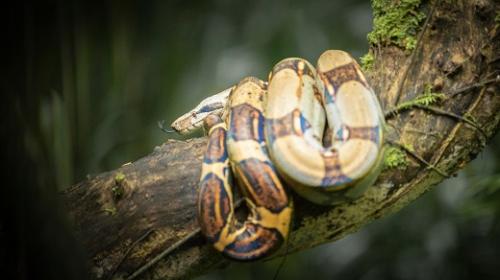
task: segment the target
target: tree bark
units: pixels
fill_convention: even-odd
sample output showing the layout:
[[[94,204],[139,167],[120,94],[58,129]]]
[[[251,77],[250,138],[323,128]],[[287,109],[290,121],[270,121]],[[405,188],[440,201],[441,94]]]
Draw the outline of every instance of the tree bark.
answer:
[[[499,70],[500,66],[499,3],[491,0],[424,1],[418,9],[426,14],[426,19],[420,22],[416,47],[411,51],[387,41],[372,46],[370,52],[374,57],[373,66],[367,74],[386,112],[396,109],[399,113],[387,115],[387,146],[393,146],[403,152],[403,163],[393,168],[386,168],[372,187],[358,200],[333,207],[317,206],[295,195],[295,213],[287,253],[297,251],[336,240],[358,229],[373,220],[397,211],[446,178],[454,174],[477,155],[498,129],[500,120]],[[76,233],[88,253],[93,279],[127,278],[148,262],[153,265],[136,277],[142,279],[172,279],[193,277],[229,263],[205,242],[199,231],[196,216],[197,192],[202,156],[207,143],[204,137],[183,142],[170,140],[155,149],[150,155],[112,171],[90,178],[70,188],[62,194],[73,222]],[[400,105],[420,97],[428,89],[445,94],[431,104],[414,104],[403,109]],[[173,250],[157,261],[151,261],[169,248]]]

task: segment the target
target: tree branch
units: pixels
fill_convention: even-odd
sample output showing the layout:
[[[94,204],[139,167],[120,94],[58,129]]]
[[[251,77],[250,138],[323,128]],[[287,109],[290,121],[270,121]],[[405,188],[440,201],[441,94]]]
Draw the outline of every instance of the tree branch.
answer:
[[[94,279],[128,278],[149,262],[150,267],[136,277],[143,279],[167,279],[184,278],[202,274],[228,263],[200,237],[196,216],[196,199],[202,156],[206,143],[205,137],[182,142],[169,140],[142,159],[84,181],[65,191],[62,195],[74,223],[75,231],[89,254],[89,263]],[[491,0],[458,0],[437,2],[420,6],[423,11],[433,11],[431,18],[427,18],[414,51],[409,58],[408,51],[387,42],[371,49],[375,59],[369,78],[385,109],[389,111],[399,103],[415,99],[423,93],[426,85],[449,94],[434,108],[470,120],[483,131],[488,139],[498,130],[500,119],[500,100],[498,79],[490,80],[499,74],[499,61],[496,56],[500,53],[499,23],[494,21],[495,13],[500,7]],[[400,168],[385,169],[375,184],[358,200],[335,207],[325,207],[312,204],[295,195],[295,213],[288,251],[294,252],[338,239],[357,230],[369,222],[398,210],[444,179],[442,174],[454,174],[477,155],[483,147],[484,137],[478,130],[458,119],[426,110],[417,110],[409,108],[388,121],[387,140],[402,145],[405,165]],[[461,88],[467,88],[466,92],[455,93]],[[160,255],[167,250],[168,254]]]

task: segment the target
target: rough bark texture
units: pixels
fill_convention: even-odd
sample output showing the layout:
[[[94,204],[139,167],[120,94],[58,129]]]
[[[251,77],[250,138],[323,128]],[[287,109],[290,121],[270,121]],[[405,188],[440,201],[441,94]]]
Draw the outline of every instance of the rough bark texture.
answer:
[[[498,15],[500,4],[491,0],[425,1],[418,8],[427,15],[427,19],[420,22],[420,39],[413,52],[387,42],[372,46],[373,66],[368,74],[386,112],[423,94],[426,87],[445,93],[446,97],[432,106],[464,117],[483,131],[455,118],[420,108],[412,108],[388,119],[388,140],[401,144],[442,172],[452,175],[474,158],[499,127],[500,115],[500,100],[498,80],[457,94],[451,94],[459,89],[497,76],[500,65],[500,41]],[[67,190],[63,196],[71,215],[78,236],[88,251],[92,274],[95,279],[125,278],[172,245],[198,229],[196,218],[196,199],[202,156],[206,143],[205,137],[184,142],[168,141],[140,160],[89,179]],[[338,239],[357,230],[368,222],[400,209],[445,178],[437,172],[408,153],[405,159],[407,166],[385,169],[376,183],[358,200],[335,207],[320,207],[295,196],[295,214],[288,252],[293,252]],[[186,278],[198,275],[229,262],[209,247],[198,233],[137,277],[143,279],[163,279]]]

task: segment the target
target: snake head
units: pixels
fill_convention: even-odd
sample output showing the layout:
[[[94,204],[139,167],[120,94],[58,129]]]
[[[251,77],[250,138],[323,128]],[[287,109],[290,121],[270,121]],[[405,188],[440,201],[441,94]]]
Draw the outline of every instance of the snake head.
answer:
[[[171,124],[171,128],[175,131],[180,134],[188,134],[197,130],[202,127],[205,119],[210,115],[214,114],[220,116],[224,113],[225,107],[230,93],[234,87],[232,87],[219,93],[209,97],[200,102],[195,108],[178,118]]]
[[[183,135],[188,134],[196,130],[203,124],[203,120],[198,120],[199,117],[198,117],[196,113],[188,112],[177,119],[171,124],[171,128],[176,132]]]

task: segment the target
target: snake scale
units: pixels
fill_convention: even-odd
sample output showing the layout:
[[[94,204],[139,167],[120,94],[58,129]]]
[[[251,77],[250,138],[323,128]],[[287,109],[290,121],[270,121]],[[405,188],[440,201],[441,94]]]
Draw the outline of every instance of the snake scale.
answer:
[[[203,159],[198,202],[198,217],[202,233],[215,248],[229,258],[243,261],[259,259],[270,255],[279,249],[288,236],[293,209],[293,204],[285,186],[290,186],[300,195],[315,203],[330,205],[357,198],[374,182],[381,170],[384,118],[378,100],[365,78],[358,64],[348,53],[337,50],[328,50],[319,57],[316,68],[302,58],[287,58],[276,64],[270,74],[267,82],[251,77],[247,77],[234,86],[201,102],[196,108],[177,119],[172,125],[173,129],[182,134],[190,132],[204,125],[209,137],[208,146]],[[234,182],[239,186],[249,210],[246,220],[242,221],[235,216],[233,189]]]

